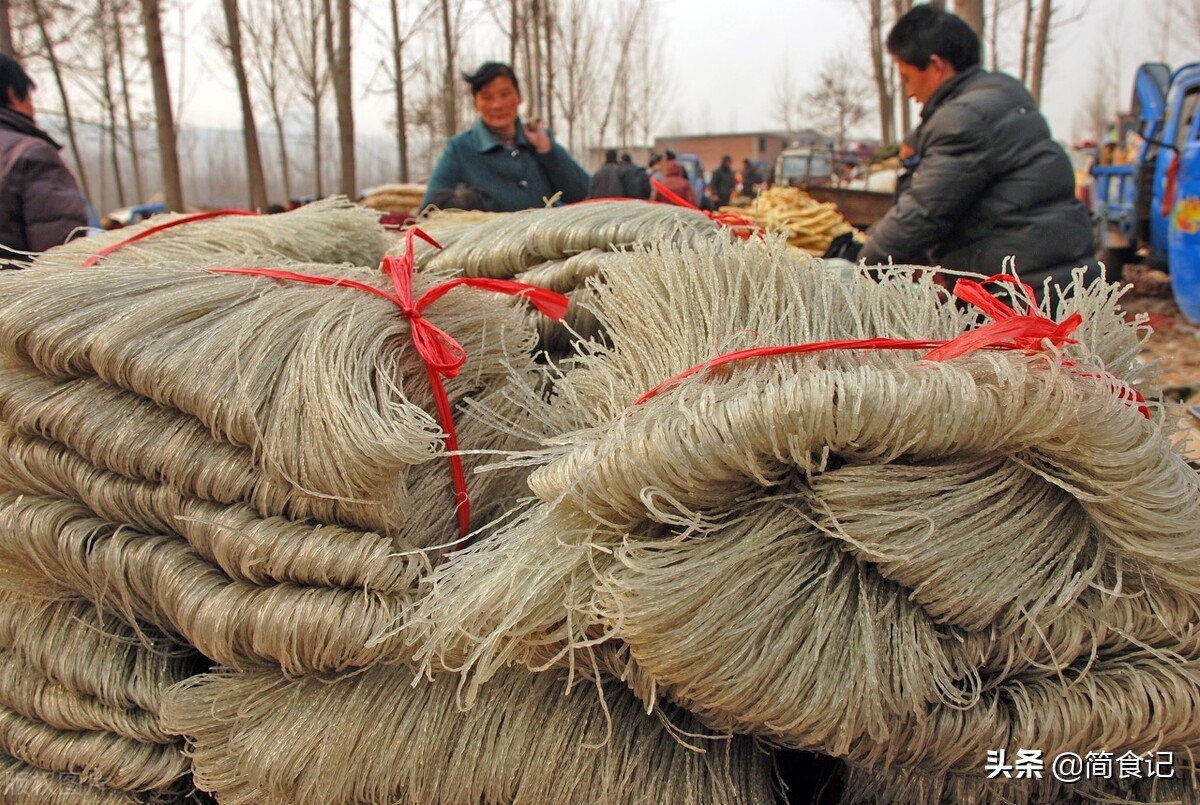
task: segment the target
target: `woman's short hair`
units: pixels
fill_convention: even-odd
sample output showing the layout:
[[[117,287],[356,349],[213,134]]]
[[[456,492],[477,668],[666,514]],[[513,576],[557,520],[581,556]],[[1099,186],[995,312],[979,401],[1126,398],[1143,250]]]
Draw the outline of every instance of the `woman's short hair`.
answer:
[[[505,63],[490,61],[482,64],[473,74],[463,73],[464,80],[470,85],[472,95],[476,95],[489,83],[499,77],[509,78],[519,93],[520,90],[518,80],[512,67]]]
[[[980,63],[980,39],[965,21],[953,14],[927,4],[915,6],[899,18],[887,36],[886,45],[888,52],[902,61],[919,69],[924,69],[928,66],[932,55],[937,55],[959,72]]]
[[[30,89],[36,88],[36,84],[28,75],[19,62],[9,55],[0,53],[0,106],[7,107],[11,104],[8,91],[11,87],[17,100],[22,101],[28,97]]]

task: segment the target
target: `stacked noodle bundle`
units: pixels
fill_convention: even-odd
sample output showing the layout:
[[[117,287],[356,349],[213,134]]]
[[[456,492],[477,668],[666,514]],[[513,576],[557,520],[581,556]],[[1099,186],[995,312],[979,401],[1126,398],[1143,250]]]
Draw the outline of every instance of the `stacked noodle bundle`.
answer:
[[[932,791],[956,791],[957,801],[987,801],[994,792],[982,775],[987,751],[1114,752],[1174,751],[1184,789],[1196,789],[1187,754],[1200,748],[1200,483],[1168,443],[1169,429],[1155,410],[1140,411],[1127,384],[1149,388],[1135,358],[1143,332],[1122,320],[1113,286],[1078,287],[1062,309],[1082,313],[1077,345],[1032,351],[977,351],[943,362],[922,361],[923,350],[837,349],[738,362],[684,380],[633,408],[632,401],[668,378],[735,348],[869,338],[946,340],[978,326],[977,314],[956,309],[928,279],[899,269],[881,282],[832,283],[777,248],[764,252],[715,243],[689,251],[631,255],[610,265],[594,306],[613,343],[582,358],[560,386],[559,438],[523,461],[542,465],[530,479],[541,504],[436,570],[409,623],[426,664],[468,673],[467,696],[506,665],[579,664],[582,648],[624,642],[626,680],[649,705],[665,697],[696,712],[709,725],[843,758],[861,771],[853,791],[865,801],[925,802]],[[1051,784],[1032,790],[1042,801],[1062,801]],[[1072,790],[1106,796],[1103,780]],[[1025,802],[1020,786],[1000,793]]]
[[[103,615],[90,603],[73,598],[51,602],[4,591],[0,596],[0,795],[6,802],[69,803],[118,803],[180,801],[190,793],[189,765],[180,740],[162,729],[158,722],[166,688],[191,674],[193,652],[150,628],[132,628],[115,617]]]
[[[426,367],[415,351],[408,320],[388,300],[357,290],[210,272],[174,263],[124,262],[118,250],[99,269],[43,264],[0,284],[0,488],[0,554],[18,586],[49,574],[62,586],[111,610],[185,638],[211,659],[236,667],[270,660],[288,671],[352,668],[402,656],[398,638],[372,640],[404,609],[431,560],[426,550],[458,539],[455,495]],[[528,446],[538,396],[512,387],[542,383],[529,353],[533,338],[519,304],[497,295],[456,288],[428,309],[429,320],[458,337],[470,358],[460,375],[445,381],[461,447],[484,452]],[[469,476],[479,457],[464,458],[476,525],[496,515],[525,485],[522,471]],[[377,271],[319,264],[287,267],[387,288],[390,282]],[[172,231],[174,242],[187,238],[184,225]],[[371,218],[360,217],[371,233],[379,228]]]
[[[212,213],[159,215],[132,226],[71,241],[36,259],[34,265],[47,266],[81,263],[116,244],[124,244],[113,258],[100,257],[99,265],[153,265],[168,262],[211,265],[255,265],[256,260],[282,260],[310,263],[348,263],[361,266],[376,266],[393,239],[378,223],[378,213],[350,202],[342,196],[311,203],[288,213],[273,215],[231,214]],[[125,243],[156,229],[151,238]],[[250,262],[230,263],[229,257]]]
[[[604,200],[551,208],[533,209],[502,215],[450,211],[430,214],[419,223],[445,248],[440,251],[421,246],[417,255],[419,265],[438,272],[458,272],[471,277],[511,278],[566,294],[572,302],[565,324],[540,318],[536,322],[541,338],[541,346],[556,358],[574,356],[574,338],[594,339],[603,335],[589,306],[595,292],[587,284],[590,278],[602,279],[610,260],[620,260],[620,253],[637,244],[684,246],[728,238],[728,233],[698,210],[637,200]]]
[[[614,686],[603,703],[594,689],[579,687],[564,697],[560,676],[510,669],[484,688],[478,705],[466,712],[455,709],[456,681],[451,675],[413,686],[410,670],[380,666],[336,680],[311,675],[292,680],[273,670],[204,675],[172,690],[163,715],[168,729],[189,735],[198,786],[216,793],[222,803],[314,803],[534,803],[569,802],[772,803],[770,756],[748,738],[705,738],[692,732],[703,729],[687,713],[670,709],[648,716],[629,692]]]
[[[422,184],[405,183],[387,184],[369,188],[363,191],[363,204],[369,208],[377,211],[395,213],[410,213],[417,210],[424,195],[426,186]]]

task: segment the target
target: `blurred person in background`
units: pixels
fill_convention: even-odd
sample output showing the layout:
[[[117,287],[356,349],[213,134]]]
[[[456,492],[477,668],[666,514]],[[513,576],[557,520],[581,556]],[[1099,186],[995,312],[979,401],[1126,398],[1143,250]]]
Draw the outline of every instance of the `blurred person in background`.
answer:
[[[759,187],[763,182],[763,177],[754,164],[749,158],[744,158],[741,179],[742,188],[741,194],[753,198],[757,193]]]
[[[688,179],[683,165],[674,158],[674,154],[668,150],[666,159],[661,162],[662,179],[655,179],[666,189],[693,206],[698,206],[698,200],[691,183]],[[655,187],[651,195],[651,201],[668,201],[668,198]]]
[[[630,154],[624,153],[620,156],[621,176],[624,188],[624,195],[629,198],[644,199],[649,199],[652,191],[649,174],[646,169],[634,163]]]
[[[625,196],[625,188],[622,180],[621,169],[615,149],[607,149],[605,153],[605,164],[591,176],[588,198],[613,198]]]
[[[540,119],[527,125],[518,117],[522,98],[516,76],[510,65],[498,62],[485,62],[475,73],[464,76],[471,89],[479,119],[473,127],[450,138],[429,181],[421,206],[428,205],[439,191],[467,185],[481,192],[491,202],[493,211],[510,211],[544,207],[545,200],[561,192],[561,203],[578,202],[588,197],[589,175],[553,138]]]
[[[13,250],[39,252],[64,243],[73,231],[87,225],[87,214],[78,185],[58,153],[62,147],[35,123],[33,96],[35,84],[16,60],[5,54],[0,54],[0,244]]]
[[[710,186],[716,206],[720,207],[728,205],[736,185],[736,178],[731,166],[733,161],[729,155],[724,155],[719,167],[713,171],[710,181]]]

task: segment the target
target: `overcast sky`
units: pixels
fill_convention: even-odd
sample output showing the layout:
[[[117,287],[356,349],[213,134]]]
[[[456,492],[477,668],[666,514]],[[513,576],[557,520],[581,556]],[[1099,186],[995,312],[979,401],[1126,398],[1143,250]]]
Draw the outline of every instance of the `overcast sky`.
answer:
[[[661,119],[661,134],[769,130],[781,128],[775,102],[777,80],[786,69],[802,89],[811,86],[822,67],[834,60],[869,70],[869,51],[865,41],[866,25],[859,10],[863,0],[656,0],[659,23],[653,28],[667,64],[665,80],[671,94]],[[1057,139],[1070,140],[1080,136],[1081,107],[1098,84],[1107,81],[1112,99],[1127,110],[1136,64],[1162,55],[1162,30],[1148,9],[1160,6],[1163,0],[1055,0],[1059,24],[1052,43],[1042,106]],[[231,77],[220,61],[207,56],[203,69],[191,68],[184,105],[184,123],[235,127],[241,123]],[[386,93],[356,98],[356,127],[365,134],[384,134],[392,110]],[[1019,21],[1013,16],[1000,29],[1000,68],[1016,73]],[[379,33],[364,29],[356,39],[356,82],[366,78],[358,64],[380,55]],[[1183,42],[1178,36],[1166,52],[1173,66],[1200,59],[1200,41]],[[508,47],[498,39],[482,46],[481,58],[501,57]],[[387,21],[380,2],[367,2],[368,12],[382,24]],[[863,125],[861,135],[876,135],[877,123]],[[601,7],[615,0],[587,0]],[[1011,0],[1002,0],[1003,8],[1021,5]],[[873,106],[873,91],[866,100]]]

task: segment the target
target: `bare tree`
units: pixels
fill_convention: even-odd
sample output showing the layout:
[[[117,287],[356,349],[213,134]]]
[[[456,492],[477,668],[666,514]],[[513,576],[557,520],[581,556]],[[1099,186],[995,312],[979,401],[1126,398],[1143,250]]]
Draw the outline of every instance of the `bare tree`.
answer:
[[[318,196],[323,195],[322,176],[322,102],[329,83],[329,74],[324,61],[321,34],[324,18],[322,0],[297,0],[285,5],[284,30],[289,52],[283,62],[294,75],[300,94],[310,106],[312,129],[312,161],[314,193]]]
[[[1040,106],[1047,54],[1050,38],[1051,23],[1053,12],[1053,0],[1039,0],[1039,4],[1032,47],[1032,54],[1029,87],[1036,104]]]
[[[241,41],[240,21],[237,0],[221,0],[226,24],[226,37],[222,44],[229,59],[235,76],[243,120],[242,131],[249,185],[251,208],[263,211],[268,205],[266,185],[253,107],[251,100]]]
[[[434,10],[434,4],[430,1],[419,11],[415,19],[406,29],[401,23],[401,0],[390,0],[389,4],[391,13],[391,40],[392,62],[391,76],[394,84],[394,88],[399,174],[401,182],[408,182],[410,178],[408,136],[408,124],[405,100],[405,76],[404,47],[423,22],[431,16]]]
[[[567,146],[569,151],[575,152],[578,144],[577,126],[586,113],[586,107],[593,96],[597,78],[596,72],[598,29],[593,7],[585,0],[566,0],[567,4],[555,21],[557,34],[562,50],[562,81],[555,85],[554,97],[567,124]]]
[[[341,175],[340,192],[351,199],[355,198],[357,185],[351,65],[351,45],[352,10],[350,0],[337,0],[336,15],[332,13],[331,0],[325,0],[326,22],[326,41],[327,58],[331,66],[337,117]],[[333,31],[336,22],[336,37]]]
[[[143,28],[145,34],[147,58],[150,68],[156,110],[159,153],[161,161],[166,205],[170,210],[183,211],[184,201],[179,162],[176,147],[176,133],[168,83],[158,0],[141,0]]]
[[[984,0],[954,0],[954,13],[968,24],[980,38],[981,42],[986,41],[984,19]]]
[[[284,199],[294,198],[292,186],[288,141],[286,134],[284,107],[287,101],[287,92],[290,87],[289,77],[282,67],[280,53],[284,45],[285,5],[271,0],[261,0],[243,7],[242,22],[246,35],[249,72],[259,90],[259,97],[264,99],[274,129],[279,151],[281,183]]]
[[[610,73],[609,90],[599,121],[597,142],[603,145],[606,141],[606,133],[615,111],[620,107],[622,117],[626,116],[624,110],[629,104],[627,69],[630,51],[638,31],[640,19],[645,13],[647,5],[646,0],[636,0],[632,4],[624,2],[618,6],[613,17],[611,46],[615,49],[617,56]]]
[[[868,0],[868,20],[872,75],[875,86],[879,115],[881,142],[888,143],[895,140],[895,129],[893,113],[895,106],[894,94],[889,81],[889,63],[885,60],[884,41],[884,18],[882,0]]]
[[[805,95],[808,110],[813,120],[826,132],[832,132],[837,147],[842,149],[851,129],[867,119],[869,113],[867,105],[862,100],[868,93],[867,83],[855,59],[847,54],[839,54],[827,63],[820,71],[817,77],[817,88]]]
[[[1164,61],[1169,61],[1168,56],[1171,44],[1175,42],[1186,49],[1194,49],[1200,40],[1200,5],[1193,0],[1165,0],[1165,2],[1153,4],[1149,7],[1157,12],[1158,18],[1161,56]]]
[[[1091,90],[1087,96],[1083,107],[1080,111],[1081,121],[1086,135],[1099,142],[1107,131],[1110,124],[1115,118],[1115,107],[1112,101],[1112,82],[1110,77],[1101,72],[1096,73]]]
[[[85,164],[81,156],[69,99],[64,80],[63,69],[56,52],[55,44],[50,34],[46,10],[39,0],[30,0],[31,8],[37,25],[44,54],[50,64],[62,105],[68,139],[76,166],[76,172],[82,189],[87,198],[91,196]]]
[[[122,2],[114,2],[111,7],[112,11],[112,23],[118,73],[120,78],[124,116],[128,139],[128,145],[134,178],[134,188],[138,201],[145,199],[145,190],[141,173],[140,156],[137,140],[137,129],[134,122],[129,89],[129,76],[126,64],[126,50],[124,36],[125,23],[123,13],[128,4]]]
[[[1021,49],[1019,67],[1019,78],[1022,83],[1027,84],[1030,74],[1029,69],[1033,27],[1034,23],[1034,0],[1023,0],[1022,28],[1021,39]]]
[[[15,55],[13,40],[13,35],[11,17],[10,0],[0,0],[0,52],[11,56]]]
[[[109,134],[110,156],[119,206],[126,206],[126,196],[121,174],[116,113],[117,104],[112,83],[112,73],[115,56],[115,44],[111,41],[113,34],[110,25],[109,2],[105,0],[98,0],[93,20],[93,26],[99,46],[100,64],[99,74],[100,82],[100,103],[107,120]]]
[[[634,129],[640,145],[650,145],[653,131],[663,114],[666,100],[671,93],[669,73],[664,62],[664,53],[651,33],[659,28],[656,8],[652,6],[647,11],[648,18],[645,25],[641,26],[632,46],[633,50],[630,61],[635,101]]]
[[[452,15],[452,0],[440,0],[443,56],[444,60],[442,99],[443,132],[446,137],[454,136],[458,128],[455,73],[458,39]]]
[[[775,118],[782,126],[789,144],[797,130],[800,110],[803,100],[803,96],[795,80],[786,55],[782,67],[775,77],[773,85],[773,101],[775,109]]]
[[[554,92],[555,74],[555,54],[554,19],[556,15],[556,0],[541,0],[540,28],[539,33],[544,42],[544,59],[543,66],[545,77],[545,86],[544,91],[546,120],[547,126],[554,127],[554,106],[552,101]]]

